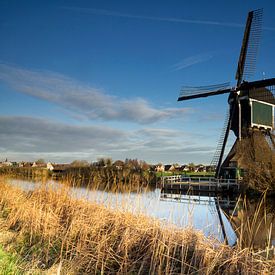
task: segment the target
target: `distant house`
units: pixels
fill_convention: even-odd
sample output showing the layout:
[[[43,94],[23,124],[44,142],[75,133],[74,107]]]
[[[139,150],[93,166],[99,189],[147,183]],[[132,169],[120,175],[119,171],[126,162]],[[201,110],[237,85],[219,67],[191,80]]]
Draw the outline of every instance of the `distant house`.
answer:
[[[124,162],[120,160],[116,160],[113,164],[113,166],[117,168],[119,170],[123,169],[124,165]]]
[[[189,172],[190,170],[188,165],[182,165],[182,171],[185,172]]]
[[[47,168],[47,167],[46,163],[39,163],[33,162],[33,165],[32,163],[31,167],[36,168]]]
[[[46,166],[47,170],[48,170],[52,171],[54,168],[53,164],[50,162],[48,162]]]
[[[172,171],[181,172],[182,172],[185,167],[184,165],[174,165],[174,170]]]
[[[7,159],[3,162],[0,162],[0,167],[9,167],[13,166],[13,163],[7,160]]]
[[[163,164],[159,164],[155,166],[155,171],[158,172],[164,172],[165,170],[165,166]]]
[[[199,165],[195,167],[195,171],[193,172],[206,172],[206,167],[203,165]]]
[[[180,166],[180,167],[179,171],[184,172],[189,172],[190,170],[188,165],[184,165]]]
[[[50,162],[48,162],[46,166],[46,167],[49,171],[58,172],[63,172],[70,167],[72,166],[69,164],[53,164]]]
[[[174,171],[181,172],[182,170],[181,171],[181,166],[174,166]]]
[[[21,167],[32,167],[33,163],[29,162],[26,162],[22,161],[23,162],[20,162],[18,166]]]
[[[168,164],[170,165],[165,165],[164,171],[175,171],[175,166],[173,165]]]

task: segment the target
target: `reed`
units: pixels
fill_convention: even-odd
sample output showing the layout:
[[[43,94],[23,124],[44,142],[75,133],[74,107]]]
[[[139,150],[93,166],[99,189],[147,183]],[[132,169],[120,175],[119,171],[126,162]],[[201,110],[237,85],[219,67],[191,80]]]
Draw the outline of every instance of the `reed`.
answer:
[[[160,180],[154,171],[146,170],[141,168],[129,167],[127,166],[120,168],[113,166],[102,166],[74,167],[68,168],[62,172],[54,174],[46,169],[44,168],[22,167],[4,167],[0,168],[0,176],[7,176],[17,178],[22,178],[34,180],[46,180],[52,178],[52,177],[69,183],[73,186],[79,186],[110,191],[123,191],[128,190],[138,192],[147,188],[153,188]]]
[[[0,203],[2,216],[6,221],[7,229],[15,231],[17,236],[14,242],[14,249],[27,260],[45,270],[58,263],[66,274],[111,274],[115,273],[124,274],[232,274],[240,273],[249,274],[264,274],[275,271],[275,260],[265,260],[261,255],[253,255],[250,249],[232,248],[216,241],[204,237],[202,233],[189,228],[184,230],[171,226],[165,225],[156,220],[152,219],[140,214],[136,216],[125,211],[113,210],[102,205],[72,198],[65,186],[59,190],[52,190],[47,187],[42,187],[32,192],[26,193],[1,181],[0,190]]]
[[[274,196],[268,196],[267,197],[268,193],[263,193],[260,198],[253,198],[245,196],[240,196],[237,203],[235,208],[232,214],[224,213],[227,217],[237,236],[237,244],[240,249],[247,248],[256,252],[256,253],[260,251],[263,253],[262,249],[264,246],[267,256],[270,251],[274,251],[271,241],[274,237],[274,227],[273,227],[275,215],[275,207]]]
[[[119,169],[114,166],[99,167],[95,166],[91,166],[89,167],[72,167],[66,170],[63,179],[70,183],[73,183],[73,185],[82,186],[104,190],[111,191],[120,191],[129,190],[138,192],[139,191],[149,187],[155,187],[158,179],[157,178],[155,172],[150,171],[139,168],[127,167],[123,167]]]

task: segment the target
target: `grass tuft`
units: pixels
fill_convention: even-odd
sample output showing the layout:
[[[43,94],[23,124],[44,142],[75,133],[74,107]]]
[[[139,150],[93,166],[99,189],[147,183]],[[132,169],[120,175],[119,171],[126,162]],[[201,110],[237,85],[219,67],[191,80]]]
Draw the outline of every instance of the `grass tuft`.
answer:
[[[251,274],[263,274],[267,272],[275,272],[275,260],[265,260],[259,255],[254,255],[250,249],[232,248],[214,240],[207,239],[202,233],[189,228],[184,230],[173,227],[165,226],[158,221],[142,215],[134,215],[125,211],[113,210],[99,204],[73,199],[66,188],[54,191],[43,187],[28,194],[3,182],[0,187],[0,204],[3,210],[8,209],[5,213],[7,227],[17,232],[16,244],[15,249],[21,256],[41,269],[48,269],[57,265],[62,266],[64,272],[72,274],[111,274],[115,273],[130,274],[232,274],[240,273]]]
[[[3,275],[15,275],[24,274],[19,270],[18,265],[19,261],[17,256],[14,254],[9,253],[4,250],[2,245],[0,245],[0,274]]]

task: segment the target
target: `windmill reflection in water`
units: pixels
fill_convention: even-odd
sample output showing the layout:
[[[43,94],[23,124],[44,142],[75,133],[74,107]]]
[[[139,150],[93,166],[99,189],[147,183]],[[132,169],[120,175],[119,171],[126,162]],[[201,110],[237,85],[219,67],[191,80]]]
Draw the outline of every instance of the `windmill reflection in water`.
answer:
[[[208,208],[215,221],[217,221],[221,231],[224,242],[233,246],[237,245],[243,249],[248,248],[253,249],[255,252],[260,251],[268,251],[270,255],[274,254],[275,236],[275,202],[273,198],[267,198],[264,193],[260,198],[250,198],[246,196],[226,195],[223,193],[210,192],[191,190],[187,191],[181,190],[176,191],[162,189],[160,196],[160,200],[178,203],[182,203],[192,205],[203,205]],[[231,236],[233,231],[236,236]],[[227,227],[229,223],[230,228]]]

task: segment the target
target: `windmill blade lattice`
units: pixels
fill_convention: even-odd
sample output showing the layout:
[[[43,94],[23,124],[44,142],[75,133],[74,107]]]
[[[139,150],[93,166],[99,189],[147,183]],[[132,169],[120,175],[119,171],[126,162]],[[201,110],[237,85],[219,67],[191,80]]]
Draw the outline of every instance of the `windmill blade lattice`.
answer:
[[[227,128],[229,121],[230,114],[229,113],[229,108],[226,114],[223,128],[218,142],[217,147],[212,160],[210,164],[210,166],[216,169],[219,161],[222,150],[223,144],[226,134]]]
[[[241,84],[243,80],[247,80],[254,75],[256,67],[256,62],[259,45],[262,31],[262,25],[263,9],[260,9],[249,12],[246,25],[244,36],[238,64],[236,75],[237,83],[237,87]]]
[[[269,146],[266,146],[266,142],[261,143],[266,149],[266,153],[268,156],[270,147],[275,153],[275,142],[273,134],[275,130],[274,123],[275,97],[275,78],[264,79],[253,81],[246,81],[254,74],[256,67],[256,61],[262,29],[262,21],[263,9],[252,11],[248,13],[236,75],[237,85],[231,88],[229,83],[224,83],[216,85],[191,87],[187,86],[182,87],[178,101],[200,98],[228,93],[228,98],[229,110],[226,117],[225,122],[211,166],[215,168],[215,178],[219,179],[224,178],[229,179],[233,178],[238,180],[242,180],[242,175],[247,169],[247,162],[252,158],[257,163],[263,163],[274,170],[273,164],[265,161],[273,159],[273,157],[262,158],[262,151],[253,150],[252,157],[237,153],[241,150],[238,144],[243,144],[248,141],[251,146],[257,147],[255,142],[254,135],[260,133],[261,136],[265,136]],[[224,160],[224,155],[230,130],[233,132],[236,138],[235,142]]]
[[[230,82],[226,82],[226,83],[212,85],[206,86],[183,86],[180,93],[178,100],[179,101],[185,100],[210,96],[227,93],[229,93],[232,89],[230,86]]]

